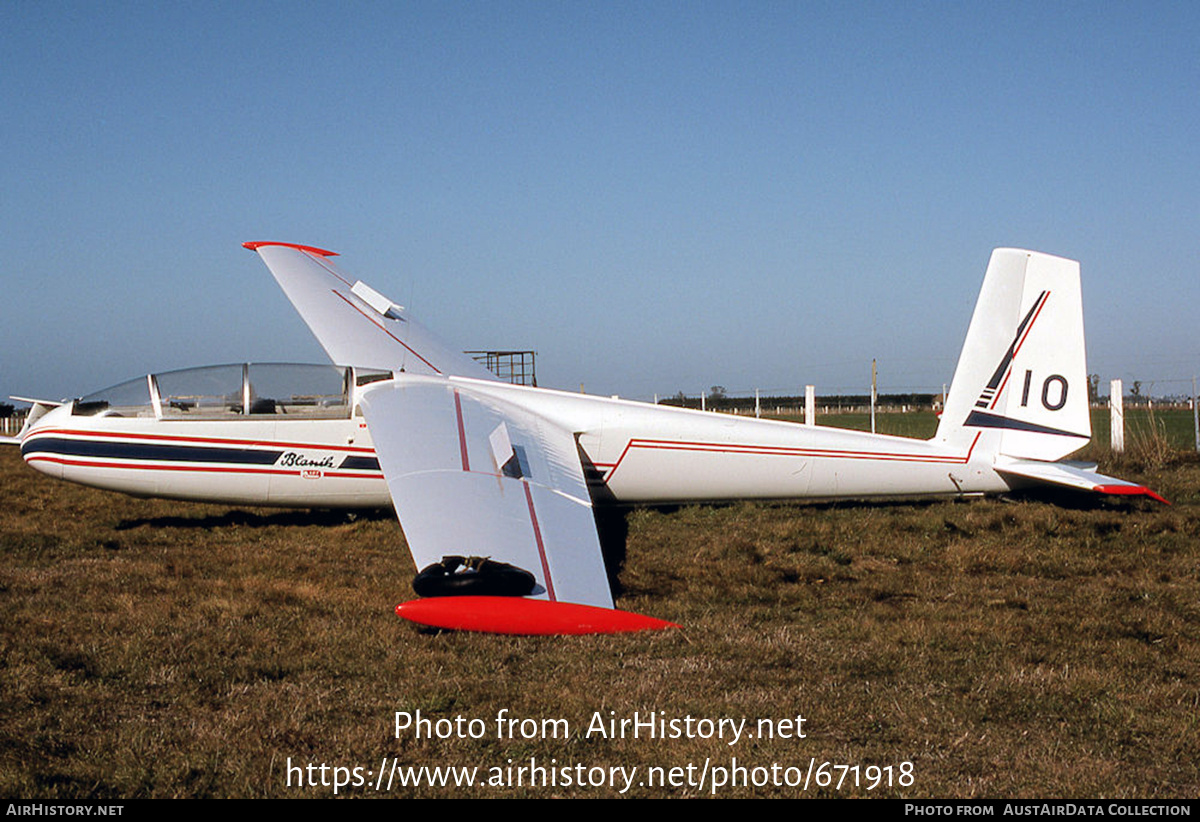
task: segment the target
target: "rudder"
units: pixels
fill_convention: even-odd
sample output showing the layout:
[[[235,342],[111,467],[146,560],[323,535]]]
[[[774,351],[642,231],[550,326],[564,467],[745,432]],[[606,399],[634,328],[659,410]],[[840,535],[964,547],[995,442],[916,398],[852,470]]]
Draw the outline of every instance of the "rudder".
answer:
[[[950,445],[969,446],[981,432],[993,452],[1027,459],[1056,460],[1084,446],[1091,438],[1079,262],[1036,252],[1017,249],[996,249],[992,254],[935,439]]]

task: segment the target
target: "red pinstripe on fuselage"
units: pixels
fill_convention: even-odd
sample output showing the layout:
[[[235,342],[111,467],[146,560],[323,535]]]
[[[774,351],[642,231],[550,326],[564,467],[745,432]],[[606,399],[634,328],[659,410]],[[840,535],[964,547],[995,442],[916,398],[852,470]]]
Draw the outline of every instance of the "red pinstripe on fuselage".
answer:
[[[34,468],[61,479],[141,496],[293,507],[377,507],[391,504],[365,425],[358,419],[308,420],[158,420],[153,418],[73,416],[69,405],[45,415],[22,439],[23,458]]]

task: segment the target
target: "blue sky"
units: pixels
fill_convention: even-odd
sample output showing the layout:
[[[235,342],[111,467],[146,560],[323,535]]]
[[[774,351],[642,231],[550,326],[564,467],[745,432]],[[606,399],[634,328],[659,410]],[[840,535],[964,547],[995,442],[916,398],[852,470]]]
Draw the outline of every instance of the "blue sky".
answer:
[[[243,240],[285,240],[335,249],[342,267],[413,310],[424,322],[464,348],[535,348],[543,385],[643,397],[724,385],[732,391],[863,390],[877,357],[882,390],[936,390],[949,381],[990,251],[997,246],[1027,247],[1082,260],[1090,371],[1155,383],[1155,393],[1183,393],[1200,367],[1197,246],[1200,221],[1200,7],[1193,3],[337,3],[8,3],[0,5],[0,243],[1,248],[0,392],[53,397],[86,393],[148,371],[232,361],[322,360],[320,350]]]

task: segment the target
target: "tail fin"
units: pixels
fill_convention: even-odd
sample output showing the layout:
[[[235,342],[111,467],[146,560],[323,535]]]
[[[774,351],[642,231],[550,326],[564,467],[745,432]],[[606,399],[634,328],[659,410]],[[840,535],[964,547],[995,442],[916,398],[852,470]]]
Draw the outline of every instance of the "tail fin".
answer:
[[[1078,262],[1035,252],[1015,249],[996,249],[992,255],[935,438],[965,448],[982,432],[981,445],[997,454],[1040,460],[1056,460],[1084,446],[1091,438],[1079,268]]]

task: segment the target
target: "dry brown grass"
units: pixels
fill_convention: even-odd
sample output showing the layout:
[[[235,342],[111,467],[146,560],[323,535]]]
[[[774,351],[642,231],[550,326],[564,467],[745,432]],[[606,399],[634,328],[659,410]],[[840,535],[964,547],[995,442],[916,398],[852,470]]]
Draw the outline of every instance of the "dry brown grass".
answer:
[[[391,515],[360,518],[142,501],[52,482],[21,466],[13,448],[0,452],[4,500],[0,522],[0,795],[30,798],[177,796],[328,796],[329,788],[287,788],[286,761],[376,768],[383,755],[414,765],[507,765],[507,760],[649,767],[717,763],[808,765],[809,759],[854,765],[914,763],[915,785],[873,794],[950,797],[1195,797],[1200,785],[1200,463],[1176,459],[1139,475],[1176,504],[1117,507],[992,500],[898,505],[740,505],[631,511],[621,607],[681,622],[683,631],[614,637],[522,638],[424,632],[397,620],[390,609],[408,594],[412,568]],[[683,717],[807,718],[803,740],[590,740],[581,733],[594,710],[628,717],[634,710]],[[428,716],[566,718],[574,732],[569,740],[418,740],[393,736],[393,713],[418,709]],[[609,789],[421,788],[393,789],[401,796],[613,795]],[[797,796],[797,788],[724,789],[723,796]],[[697,789],[634,787],[634,795],[690,795]]]

